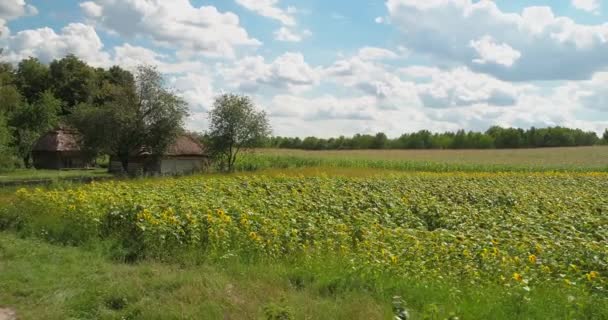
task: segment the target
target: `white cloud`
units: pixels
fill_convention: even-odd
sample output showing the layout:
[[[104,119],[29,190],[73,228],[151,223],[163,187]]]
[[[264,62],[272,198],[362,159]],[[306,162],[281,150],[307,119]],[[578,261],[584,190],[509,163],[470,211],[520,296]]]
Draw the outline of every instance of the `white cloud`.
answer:
[[[461,67],[446,72],[437,70],[431,75],[430,79],[427,83],[417,84],[417,91],[422,102],[425,107],[434,108],[447,108],[471,106],[478,104],[503,107],[509,106],[513,106],[517,103],[518,93],[522,89],[517,87],[510,83],[498,80],[486,75],[473,73],[465,67]]]
[[[480,64],[494,63],[510,67],[521,57],[521,53],[504,43],[500,44],[496,43],[492,37],[489,36],[485,36],[477,40],[472,40],[470,43],[471,47],[477,51],[479,58],[473,59],[473,62]]]
[[[99,5],[94,2],[91,1],[81,2],[80,5],[81,9],[83,10],[86,16],[97,18],[102,16],[103,10],[103,8]]]
[[[27,4],[25,0],[2,0],[0,3],[0,20],[6,21],[18,18],[19,17],[27,15],[36,15],[38,12],[35,6]]]
[[[261,42],[249,36],[246,30],[240,26],[239,17],[231,12],[222,13],[212,6],[193,7],[189,0],[174,0],[170,1],[152,0],[96,0],[85,2],[83,9],[88,17],[105,28],[126,37],[142,36],[151,38],[156,44],[177,50],[184,56],[200,54],[212,57],[224,57],[231,58],[235,56],[237,47],[258,47]]]
[[[49,27],[21,31],[9,36],[5,39],[6,43],[6,49],[3,55],[8,61],[17,62],[30,56],[34,57],[38,57],[41,61],[48,62],[56,58],[60,58],[68,54],[73,54],[95,66],[105,66],[109,63],[110,55],[102,51],[104,45],[93,28],[90,26],[79,23],[72,23],[64,27],[59,34]]]
[[[413,52],[424,54],[439,61],[468,65],[474,71],[491,74],[501,79],[512,81],[543,80],[574,80],[587,79],[595,72],[608,66],[608,24],[590,25],[579,24],[567,17],[555,17],[550,7],[529,7],[524,9],[521,14],[502,12],[493,1],[446,0],[418,1],[414,0],[387,0],[386,5],[390,16],[391,24],[397,27],[403,35],[402,42]],[[486,44],[485,54],[493,59],[480,58],[480,52],[470,45],[476,41],[483,40],[484,35],[491,37],[493,45]],[[506,56],[496,60],[495,52],[500,46],[509,52]],[[492,60],[504,63],[478,63],[482,61],[491,62]],[[520,52],[520,57],[515,61],[516,52]],[[508,65],[513,59],[513,65]]]
[[[265,86],[277,89],[286,89],[292,91],[299,91],[307,89],[319,82],[320,74],[319,70],[310,66],[306,63],[302,54],[295,52],[288,52],[280,56],[270,63],[266,63],[264,58],[260,56],[248,57],[242,59],[232,65],[220,65],[219,69],[226,82],[241,91],[250,92],[254,92]]]
[[[394,59],[400,57],[396,53],[390,50],[382,48],[372,47],[364,47],[359,50],[358,55],[362,60],[377,60],[390,59]]]
[[[598,14],[599,12],[600,4],[599,0],[572,0],[572,4],[575,8],[589,12],[592,12]]]
[[[286,27],[281,27],[281,28],[276,31],[275,31],[274,35],[276,40],[288,42],[299,42],[303,40],[304,38],[309,37],[313,34],[310,30],[305,30],[301,33],[297,33],[297,32]]]
[[[290,95],[278,95],[273,98],[271,103],[268,108],[271,117],[295,117],[302,120],[311,121],[339,119],[348,120],[373,120],[377,113],[375,109],[376,103],[375,97],[371,96],[366,96],[351,98],[339,98],[329,95],[319,96],[321,97],[308,98]]]
[[[388,50],[375,48],[370,50],[370,48],[363,48],[353,57],[338,60],[331,65],[323,70],[323,79],[324,79],[342,87],[354,88],[367,95],[372,95],[384,102],[380,104],[383,108],[390,109],[394,108],[398,105],[417,103],[417,97],[413,82],[406,82],[402,81],[398,74],[390,71],[389,68],[382,63],[383,58],[394,57]]]
[[[262,16],[270,18],[276,20],[280,22],[286,26],[295,26],[296,22],[292,14],[297,10],[293,7],[289,7],[286,11],[276,6],[280,0],[236,0],[237,3],[247,9],[257,13]]]
[[[27,4],[24,0],[2,0],[0,3],[0,39],[6,38],[9,35],[10,31],[6,24],[9,21],[18,18],[22,16],[32,15],[36,15],[38,12],[36,7],[32,5]]]
[[[572,84],[576,88],[575,90],[583,107],[603,112],[608,112],[608,72],[600,72],[595,74],[593,78],[588,81]]]

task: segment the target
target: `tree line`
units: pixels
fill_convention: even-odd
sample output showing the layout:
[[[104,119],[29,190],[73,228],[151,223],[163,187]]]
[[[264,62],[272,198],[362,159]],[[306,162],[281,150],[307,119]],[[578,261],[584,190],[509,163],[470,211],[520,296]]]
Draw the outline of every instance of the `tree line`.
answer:
[[[265,143],[265,147],[276,148],[314,150],[367,149],[495,149],[518,148],[566,147],[581,146],[589,146],[601,144],[608,144],[608,128],[601,138],[594,132],[562,127],[532,128],[526,130],[518,128],[505,128],[498,126],[494,126],[483,132],[461,130],[454,132],[433,133],[427,130],[423,130],[412,133],[406,133],[394,139],[389,139],[385,133],[378,133],[374,135],[364,134],[357,134],[351,137],[341,136],[337,138],[320,138],[312,136],[303,139],[296,137],[285,137],[277,136],[269,138]]]
[[[176,92],[165,85],[162,74],[152,66],[140,66],[133,72],[114,66],[106,69],[92,67],[72,54],[46,65],[34,57],[25,59],[15,65],[0,62],[0,170],[7,170],[17,167],[30,167],[32,150],[37,140],[51,130],[61,127],[75,129],[82,152],[91,159],[101,155],[111,155],[120,161],[126,173],[130,159],[144,152],[151,157],[161,156],[178,135],[186,133],[184,122],[188,114],[187,104]],[[189,132],[189,134],[204,138],[205,147],[222,170],[232,170],[238,155],[246,149],[259,146],[268,138],[271,130],[266,114],[257,109],[250,97],[231,94],[224,94],[217,97],[209,114],[210,122],[209,131],[205,134]]]

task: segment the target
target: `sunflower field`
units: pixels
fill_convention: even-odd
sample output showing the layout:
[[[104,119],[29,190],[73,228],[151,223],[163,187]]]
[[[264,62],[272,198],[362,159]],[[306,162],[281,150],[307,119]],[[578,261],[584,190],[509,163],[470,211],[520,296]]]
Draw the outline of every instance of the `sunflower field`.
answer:
[[[371,275],[385,273],[411,278],[455,279],[475,284],[491,283],[529,291],[540,285],[580,287],[606,297],[608,280],[608,173],[513,173],[400,173],[367,177],[283,176],[248,175],[195,177],[95,183],[65,190],[21,189],[12,204],[0,212],[0,227],[17,229],[55,242],[75,245],[96,239],[113,239],[130,259],[163,259],[183,249],[199,252],[210,259],[232,257],[278,261],[293,259],[313,260],[340,256],[345,271]]]

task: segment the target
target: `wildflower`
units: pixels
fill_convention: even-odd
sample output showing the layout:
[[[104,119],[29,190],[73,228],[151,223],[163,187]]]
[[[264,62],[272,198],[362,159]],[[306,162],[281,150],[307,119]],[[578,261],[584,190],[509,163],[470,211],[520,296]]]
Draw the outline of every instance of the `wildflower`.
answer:
[[[536,264],[537,260],[537,257],[535,255],[531,254],[532,255],[529,255],[528,259],[531,264]]]
[[[592,281],[599,276],[599,273],[595,271],[592,271],[588,273],[587,272],[586,277],[588,281]]]
[[[513,275],[513,279],[518,282],[522,282],[523,281],[523,277],[522,275],[518,273],[514,273]]]

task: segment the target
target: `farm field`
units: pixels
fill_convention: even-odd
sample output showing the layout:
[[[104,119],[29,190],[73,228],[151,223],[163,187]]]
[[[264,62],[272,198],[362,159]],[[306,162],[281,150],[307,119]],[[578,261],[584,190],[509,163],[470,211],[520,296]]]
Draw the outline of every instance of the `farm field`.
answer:
[[[243,166],[263,167],[267,166],[282,167],[313,166],[318,165],[344,167],[372,167],[414,171],[422,170],[429,171],[539,171],[554,170],[577,171],[608,171],[608,146],[595,146],[594,147],[519,149],[463,150],[353,150],[331,151],[313,151],[278,149],[258,149],[248,162],[244,161]]]
[[[470,172],[428,173],[349,168],[305,168],[281,170],[277,169],[256,173],[105,182],[51,189],[21,189],[0,213],[0,227],[7,231],[3,237],[28,247],[32,240],[13,240],[12,233],[30,239],[41,239],[56,245],[68,245],[98,249],[107,269],[144,268],[150,264],[171,268],[176,265],[186,268],[186,274],[194,276],[199,268],[209,268],[229,279],[235,275],[216,270],[235,268],[241,276],[252,275],[261,294],[254,306],[249,306],[236,318],[273,319],[269,305],[290,319],[318,318],[337,319],[386,319],[391,317],[392,296],[401,296],[414,319],[445,319],[452,316],[468,319],[599,319],[608,317],[608,245],[608,174],[595,172]],[[128,298],[129,307],[109,311],[102,296],[91,298],[93,317],[119,318],[161,293],[142,289]],[[224,302],[216,312],[225,316],[239,308],[237,302]],[[77,318],[79,307],[56,302],[59,309]],[[28,310],[28,298],[11,300],[18,310]],[[192,312],[197,299],[180,303],[183,312]],[[2,268],[15,268],[14,262],[9,261]],[[46,250],[68,250],[45,245]],[[69,249],[70,254],[80,255],[79,249]],[[369,313],[362,314],[359,301]],[[47,286],[59,285],[47,279]],[[127,268],[119,261],[135,265]],[[312,300],[314,308],[304,308]]]

